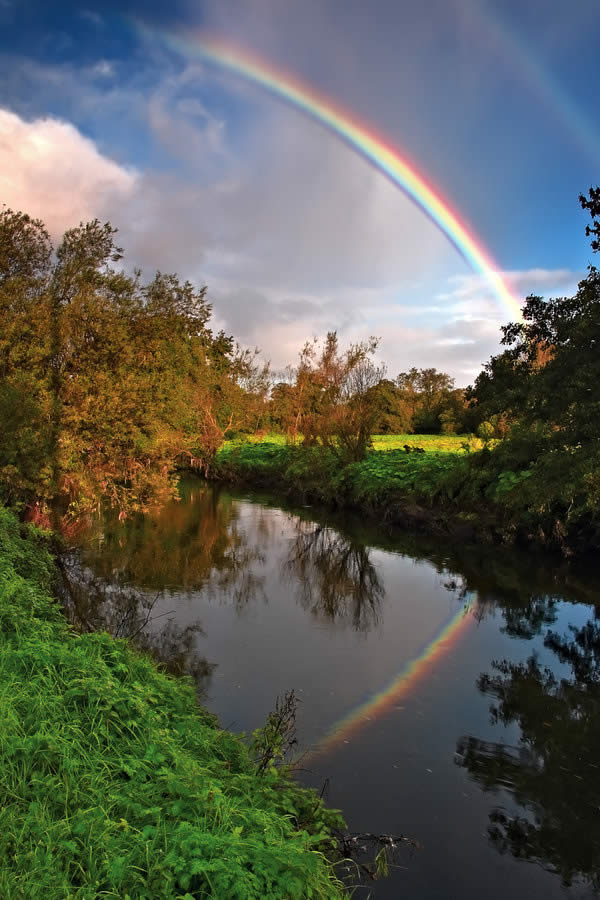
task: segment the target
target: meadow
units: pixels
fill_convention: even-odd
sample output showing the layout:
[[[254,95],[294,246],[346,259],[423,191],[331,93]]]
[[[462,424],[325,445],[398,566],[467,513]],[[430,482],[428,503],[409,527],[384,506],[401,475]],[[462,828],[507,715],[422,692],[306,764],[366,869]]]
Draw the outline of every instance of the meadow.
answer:
[[[399,497],[431,501],[447,495],[450,476],[464,472],[466,459],[470,452],[481,448],[484,444],[473,436],[455,435],[377,435],[373,437],[373,448],[361,462],[343,465],[334,453],[319,446],[308,448],[287,443],[283,435],[270,434],[225,442],[217,454],[213,471],[216,477],[228,480],[245,480],[258,485],[285,489],[301,496],[337,506],[349,505],[372,509]],[[407,453],[404,445],[412,448]]]
[[[473,435],[441,434],[386,434],[386,435],[372,435],[373,449],[379,451],[403,449],[405,445],[412,447],[421,447],[428,451],[432,451],[448,453],[464,453],[463,443],[468,442],[482,446],[482,442],[477,440]],[[286,446],[286,438],[284,434],[272,432],[258,435],[249,435],[237,440],[225,441],[223,447],[227,452],[227,448],[238,446],[242,443],[260,444],[265,443],[281,446]]]

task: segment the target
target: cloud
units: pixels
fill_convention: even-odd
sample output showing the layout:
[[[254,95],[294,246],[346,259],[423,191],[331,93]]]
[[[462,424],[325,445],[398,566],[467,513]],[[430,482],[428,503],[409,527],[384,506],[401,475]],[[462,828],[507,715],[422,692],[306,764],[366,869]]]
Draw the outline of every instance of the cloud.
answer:
[[[450,278],[447,290],[438,293],[437,297],[440,307],[455,315],[475,318],[483,316],[491,320],[505,322],[509,313],[500,306],[488,282],[483,276],[469,273]],[[550,269],[536,267],[523,270],[507,270],[499,273],[515,298],[522,300],[531,295],[553,296],[558,297],[572,294],[585,273],[564,268]]]
[[[79,9],[78,13],[81,18],[89,23],[98,29],[103,27],[104,21],[101,15],[96,11],[89,9]]]
[[[99,153],[93,142],[85,137],[72,125],[49,118],[39,119],[28,122],[11,112],[0,109],[0,201],[11,207],[22,210],[43,219],[54,237],[80,221],[104,215],[129,199],[135,190],[138,179],[136,172],[126,169]]]
[[[412,365],[444,368],[462,385],[472,380],[482,363],[499,348],[500,325],[508,319],[483,277],[471,274],[454,274],[461,265],[445,241],[421,213],[375,171],[322,130],[285,110],[268,110],[260,120],[259,134],[245,140],[236,154],[230,145],[227,121],[217,119],[200,97],[190,96],[187,88],[203,75],[189,72],[149,95],[145,112],[156,135],[182,125],[179,135],[195,152],[175,169],[135,171],[116,163],[70,123],[47,118],[29,120],[0,109],[0,200],[46,220],[54,236],[83,219],[108,218],[120,228],[119,243],[125,247],[128,260],[152,273],[157,268],[177,272],[199,284],[208,283],[216,327],[223,327],[249,346],[259,345],[277,369],[294,360],[305,339],[336,329],[344,341],[361,340],[371,333],[382,337],[380,355],[393,374]],[[582,275],[568,269],[532,269],[502,273],[516,293],[567,294]],[[209,139],[205,130],[217,127],[217,137]]]
[[[205,87],[206,80],[203,67],[198,64],[185,65],[183,70],[162,76],[159,86],[151,93],[146,107],[149,126],[157,139],[170,153],[173,159],[185,162],[192,170],[205,169],[222,158],[230,162],[231,158],[225,139],[225,123],[223,119],[211,112],[198,96]]]
[[[455,380],[457,387],[463,387],[472,382],[487,359],[499,351],[500,330],[497,321],[483,319],[459,320],[447,323],[412,326],[401,321],[395,324],[389,324],[382,336],[379,352],[380,357],[388,363],[388,370],[392,377],[412,367],[434,367],[451,375]]]
[[[90,71],[92,76],[102,78],[111,78],[114,74],[114,65],[106,59],[101,59],[91,67]]]

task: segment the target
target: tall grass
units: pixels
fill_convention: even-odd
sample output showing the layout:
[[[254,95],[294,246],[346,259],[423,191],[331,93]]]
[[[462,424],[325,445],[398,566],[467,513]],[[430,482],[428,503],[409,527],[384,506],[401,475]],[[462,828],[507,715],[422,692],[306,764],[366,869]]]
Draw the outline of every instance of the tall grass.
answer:
[[[220,729],[214,717],[197,705],[191,684],[163,675],[150,660],[106,634],[77,635],[69,628],[51,595],[53,564],[40,532],[22,529],[9,511],[0,508],[0,896],[5,900],[20,898],[266,898],[341,897],[340,886],[322,852],[329,844],[329,825],[340,825],[339,815],[325,810],[318,798],[272,771],[259,777],[246,745],[236,736]]]

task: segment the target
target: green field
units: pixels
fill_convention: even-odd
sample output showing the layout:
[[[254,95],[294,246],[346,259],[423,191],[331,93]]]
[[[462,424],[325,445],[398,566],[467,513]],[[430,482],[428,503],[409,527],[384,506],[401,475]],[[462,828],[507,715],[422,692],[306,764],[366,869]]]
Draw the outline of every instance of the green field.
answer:
[[[441,434],[398,434],[396,435],[373,435],[373,448],[377,451],[403,449],[405,445],[412,447],[420,447],[426,450],[447,453],[464,453],[463,442],[480,443],[471,435]],[[224,449],[246,442],[257,444],[264,443],[282,446],[286,445],[286,435],[275,433],[269,433],[261,436],[251,435],[232,441],[225,441]]]
[[[473,435],[439,434],[399,434],[397,435],[373,435],[374,450],[384,450],[403,449],[405,445],[412,447],[420,447],[426,450],[447,453],[464,453],[462,445],[465,441],[473,442]]]
[[[468,456],[464,446],[467,441],[472,450],[483,443],[463,435],[383,435],[373,437],[374,449],[360,462],[342,466],[335,453],[322,447],[305,448],[300,444],[295,446],[287,444],[283,435],[266,435],[261,438],[226,442],[217,453],[214,474],[227,480],[246,480],[259,485],[289,489],[323,502],[344,505],[375,507],[395,497],[449,500],[466,477],[465,466]],[[406,452],[404,446],[424,449],[424,453]]]

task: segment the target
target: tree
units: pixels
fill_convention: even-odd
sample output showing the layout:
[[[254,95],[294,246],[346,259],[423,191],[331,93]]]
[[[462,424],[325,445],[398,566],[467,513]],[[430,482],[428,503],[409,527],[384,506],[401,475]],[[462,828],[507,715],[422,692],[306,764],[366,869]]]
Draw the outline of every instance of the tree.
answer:
[[[272,387],[270,392],[269,407],[269,418],[271,425],[282,432],[291,433],[294,425],[296,416],[295,411],[295,393],[293,384],[283,381],[278,381]]]
[[[469,400],[485,419],[493,414],[504,415],[524,429],[543,433],[552,445],[560,447],[576,447],[595,442],[600,434],[600,399],[597,388],[600,378],[600,274],[596,268],[590,267],[588,276],[581,281],[574,297],[545,300],[538,296],[528,296],[523,309],[523,321],[504,326],[502,343],[507,349],[490,360],[468,393]],[[595,217],[600,213],[600,189],[590,189],[590,199],[580,198],[583,206]],[[598,220],[586,229],[587,235],[600,235]],[[592,248],[598,251],[598,238],[592,240]]]
[[[592,237],[591,245],[593,252],[600,252],[600,187],[590,187],[588,197],[580,195],[579,200],[583,209],[588,210],[592,219],[592,225],[586,225],[586,236]]]
[[[254,428],[264,413],[268,368],[258,363],[255,354],[238,348],[231,337],[209,329],[211,310],[204,287],[199,289],[173,275],[159,272],[145,284],[138,270],[130,275],[117,266],[123,258],[112,225],[95,220],[67,231],[54,253],[43,224],[23,214],[4,209],[0,214],[0,308],[4,329],[0,337],[0,411],[5,423],[0,442],[0,474],[6,499],[60,507],[69,519],[89,513],[107,501],[125,514],[163,501],[174,493],[178,464],[201,461],[205,466],[226,434],[237,428]]]
[[[374,433],[381,434],[399,434],[411,432],[413,424],[412,419],[412,410],[403,393],[393,381],[384,378],[372,388],[370,393],[371,399],[378,409],[378,417],[374,427]]]
[[[418,369],[414,367],[407,372],[400,373],[397,377],[396,384],[402,395],[406,408],[410,411],[411,431],[422,433],[438,433],[443,430],[450,431],[461,429],[464,412],[463,393],[454,389],[454,378],[433,368]]]
[[[317,340],[307,343],[302,349],[291,394],[291,409],[289,431],[294,439],[301,431],[304,447],[319,446],[328,448],[345,462],[358,461],[364,457],[371,443],[371,437],[378,415],[378,407],[371,392],[383,378],[385,368],[376,366],[371,359],[379,342],[374,338],[351,346],[344,351],[340,351],[337,333],[329,332],[321,347]]]

